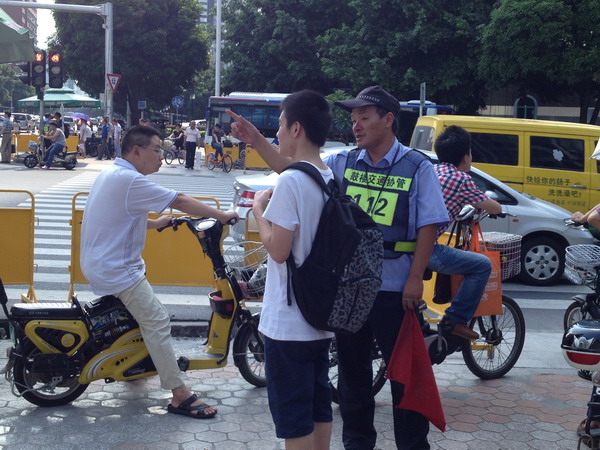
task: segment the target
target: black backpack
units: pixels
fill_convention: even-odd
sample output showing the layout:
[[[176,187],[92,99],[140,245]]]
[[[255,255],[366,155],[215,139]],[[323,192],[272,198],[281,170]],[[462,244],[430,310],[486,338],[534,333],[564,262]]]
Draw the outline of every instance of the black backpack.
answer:
[[[384,256],[383,243],[383,234],[369,215],[365,212],[348,196],[344,194],[339,180],[335,178],[326,184],[318,170],[307,162],[297,162],[286,168],[299,170],[310,176],[323,190],[328,196],[320,217],[319,223],[309,255],[300,267],[296,267],[292,253],[287,260],[288,274],[288,304],[291,305],[290,284],[293,290],[297,304],[306,321],[315,328],[328,331],[353,333],[359,330],[366,321],[381,285],[381,274]]]

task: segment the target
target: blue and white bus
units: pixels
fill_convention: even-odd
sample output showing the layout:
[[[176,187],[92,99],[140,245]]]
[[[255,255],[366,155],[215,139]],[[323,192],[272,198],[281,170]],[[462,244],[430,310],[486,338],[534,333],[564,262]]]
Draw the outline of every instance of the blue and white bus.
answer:
[[[253,123],[261,132],[266,138],[274,138],[278,129],[278,122],[280,113],[279,109],[282,101],[289,94],[283,93],[261,93],[233,92],[227,96],[210,96],[206,115],[207,121],[207,130],[211,130],[216,123],[220,123],[226,133],[229,133],[232,119],[225,112],[228,108]]]

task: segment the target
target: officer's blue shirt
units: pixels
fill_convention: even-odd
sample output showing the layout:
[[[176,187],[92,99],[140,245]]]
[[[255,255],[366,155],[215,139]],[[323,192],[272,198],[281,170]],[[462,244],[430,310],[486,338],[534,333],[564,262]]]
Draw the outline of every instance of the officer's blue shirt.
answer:
[[[444,226],[448,224],[449,219],[437,175],[431,163],[426,161],[419,166],[413,180],[413,185],[409,197],[409,205],[408,240],[416,240],[418,228],[428,225]],[[381,291],[402,292],[403,288],[408,276],[412,255],[403,255],[399,258],[384,260]],[[400,144],[397,139],[385,156],[374,167],[366,150],[362,149],[357,160],[357,169],[361,169],[362,163],[374,168],[383,169],[390,167],[394,159],[398,160],[412,149]],[[347,157],[349,150],[343,150],[338,153],[325,158],[324,163],[329,166],[337,177],[343,180]]]

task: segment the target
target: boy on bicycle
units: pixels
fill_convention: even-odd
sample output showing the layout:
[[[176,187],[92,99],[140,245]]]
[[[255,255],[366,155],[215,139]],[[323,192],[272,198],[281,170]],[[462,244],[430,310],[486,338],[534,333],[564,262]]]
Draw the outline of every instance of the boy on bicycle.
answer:
[[[212,133],[212,140],[211,145],[216,153],[217,161],[219,158],[223,159],[223,149],[221,141],[224,135],[221,125],[218,122],[214,127]]]
[[[429,262],[428,268],[439,273],[464,275],[464,279],[440,323],[442,331],[468,339],[477,339],[480,335],[468,327],[467,322],[472,318],[483,294],[491,272],[491,261],[484,255],[435,243]],[[442,192],[450,220],[454,221],[464,206],[470,204],[491,214],[498,214],[502,212],[502,206],[482,192],[476,187],[469,174],[472,160],[471,149],[471,140],[469,132],[459,126],[450,126],[436,138],[434,148],[439,160],[435,168],[442,188]],[[448,225],[438,228],[438,238],[444,233]]]
[[[328,449],[332,431],[331,393],[328,376],[330,343],[333,333],[316,329],[306,322],[294,299],[292,290],[288,290],[288,273],[286,263],[291,251],[298,266],[302,264],[310,252],[326,197],[320,187],[303,172],[290,169],[281,174],[274,189],[256,192],[253,208],[261,239],[268,252],[267,277],[259,330],[265,337],[265,363],[269,403],[278,438],[284,438],[286,448],[299,448]],[[318,169],[326,183],[333,178],[333,173],[321,160],[319,153],[326,140],[332,119],[328,103],[322,95],[313,91],[305,90],[289,95],[282,103],[277,135],[280,141],[281,155],[290,158],[292,162],[306,161]],[[288,292],[292,297],[288,305]]]

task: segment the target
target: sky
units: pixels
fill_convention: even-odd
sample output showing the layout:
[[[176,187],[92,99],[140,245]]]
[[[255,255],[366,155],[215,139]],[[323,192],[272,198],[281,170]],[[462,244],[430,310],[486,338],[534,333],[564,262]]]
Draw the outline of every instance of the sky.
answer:
[[[37,37],[38,39],[37,44],[40,48],[45,49],[47,48],[47,39],[54,33],[55,29],[55,25],[51,10],[47,9],[41,9],[41,8],[37,10],[37,16],[38,28]],[[38,3],[52,4],[55,3],[54,0],[38,0]]]

